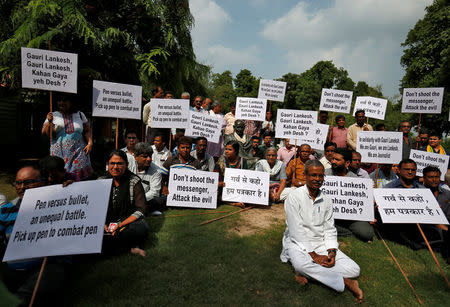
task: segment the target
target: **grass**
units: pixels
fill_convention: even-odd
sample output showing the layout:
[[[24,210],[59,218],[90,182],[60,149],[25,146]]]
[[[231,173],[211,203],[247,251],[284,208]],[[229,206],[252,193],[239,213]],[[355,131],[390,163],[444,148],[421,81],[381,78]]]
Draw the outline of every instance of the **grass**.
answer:
[[[281,238],[285,227],[283,223],[275,224],[270,228],[250,236],[242,237],[229,231],[241,222],[238,214],[204,226],[198,226],[201,222],[225,214],[168,217],[172,215],[209,212],[205,210],[170,210],[162,217],[151,217],[147,219],[152,230],[146,245],[147,257],[143,258],[129,254],[113,257],[95,258],[83,257],[75,259],[72,282],[65,295],[65,301],[68,306],[169,306],[177,305],[190,306],[220,305],[273,306],[342,306],[355,305],[355,300],[349,291],[338,293],[313,281],[303,288],[295,282],[291,266],[280,262]],[[364,305],[387,306],[416,306],[418,302],[381,241],[377,239],[371,244],[361,242],[354,238],[340,238],[341,249],[357,262],[361,268],[360,285],[365,295]],[[413,251],[406,247],[387,241],[422,300],[426,306],[444,306],[448,304],[450,293],[428,250]],[[0,283],[0,305],[15,306],[14,297],[8,296]],[[0,179],[0,191],[13,198],[14,190],[5,191],[4,179]],[[448,277],[450,270],[438,253],[437,256]],[[225,210],[237,210],[228,206],[221,206]]]

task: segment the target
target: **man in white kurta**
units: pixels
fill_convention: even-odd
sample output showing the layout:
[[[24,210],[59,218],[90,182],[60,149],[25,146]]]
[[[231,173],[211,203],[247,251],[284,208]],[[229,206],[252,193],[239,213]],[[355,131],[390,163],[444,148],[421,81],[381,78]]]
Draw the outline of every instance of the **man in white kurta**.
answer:
[[[305,166],[306,184],[292,191],[288,196],[285,202],[286,220],[287,227],[283,239],[283,249],[280,257],[283,262],[291,262],[297,274],[312,278],[342,293],[346,285],[353,292],[358,299],[362,301],[362,292],[356,280],[350,280],[359,276],[360,268],[354,261],[338,249],[337,232],[334,226],[333,207],[331,203],[320,190],[324,177],[324,167],[318,160],[309,160]]]

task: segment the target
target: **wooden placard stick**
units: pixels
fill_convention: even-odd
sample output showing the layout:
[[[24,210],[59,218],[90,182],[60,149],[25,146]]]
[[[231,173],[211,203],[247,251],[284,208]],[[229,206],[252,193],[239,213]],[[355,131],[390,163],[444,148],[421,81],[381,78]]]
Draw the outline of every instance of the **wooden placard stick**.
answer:
[[[379,165],[380,164],[376,163],[376,173],[375,184],[375,188],[379,187],[378,186],[378,182],[377,182],[379,170]]]
[[[332,129],[329,129],[327,139],[327,141],[331,141],[332,137],[332,130],[334,123],[334,112],[332,112],[332,117],[330,127]]]
[[[172,133],[170,128],[169,130],[169,149],[170,153],[172,150],[171,145],[172,147],[172,136],[173,138]]]
[[[118,144],[119,128],[119,118],[116,118],[116,129],[115,144],[115,149],[118,150]]]
[[[33,306],[33,305],[37,292],[45,267],[47,261],[47,257],[44,257],[44,259],[41,265],[41,267],[33,292],[29,305],[29,307]]]
[[[296,178],[297,160],[298,162],[297,158],[297,154],[298,150],[297,145],[297,140],[295,140],[295,152],[294,157],[295,165],[294,170],[292,176],[292,181],[291,186],[293,185]]]
[[[419,113],[419,117],[418,128],[418,137],[420,136],[421,126],[421,113]],[[416,143],[416,149],[418,149],[418,147],[419,143],[417,141]]]
[[[208,224],[213,222],[227,217],[244,211],[249,210],[255,207],[253,206],[249,206],[251,207],[244,208],[233,212],[225,215],[218,218],[217,218],[203,222],[200,225],[200,226]]]
[[[419,304],[423,304],[419,296],[412,285],[407,276],[401,267],[395,256],[393,254],[383,238],[377,229],[375,227],[375,230],[390,254],[395,263],[407,282],[410,287],[412,290],[419,303]]]
[[[422,236],[425,241],[428,248],[432,256],[436,263],[441,274],[445,280],[447,284],[448,287],[450,287],[450,283],[440,265],[429,243],[422,229],[419,224],[420,223],[416,223],[417,226]]]

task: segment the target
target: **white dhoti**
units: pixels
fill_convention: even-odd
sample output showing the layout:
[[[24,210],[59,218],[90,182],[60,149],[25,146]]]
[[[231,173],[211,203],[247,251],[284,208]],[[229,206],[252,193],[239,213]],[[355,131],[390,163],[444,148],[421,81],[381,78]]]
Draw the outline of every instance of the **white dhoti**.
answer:
[[[345,286],[343,278],[355,278],[359,276],[360,272],[359,266],[350,258],[346,254],[339,250],[337,252],[334,266],[330,268],[326,268],[314,262],[308,253],[293,242],[283,242],[283,251],[280,257],[283,262],[290,261],[295,270],[298,274],[306,276],[316,280],[339,292],[344,292]],[[322,255],[327,255],[328,253],[325,248],[320,248],[315,250],[316,253]]]

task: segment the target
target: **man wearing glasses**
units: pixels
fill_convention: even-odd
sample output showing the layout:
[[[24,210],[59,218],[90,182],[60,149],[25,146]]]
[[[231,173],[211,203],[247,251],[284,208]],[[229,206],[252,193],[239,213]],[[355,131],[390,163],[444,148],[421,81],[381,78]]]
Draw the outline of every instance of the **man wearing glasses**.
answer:
[[[196,96],[194,99],[193,106],[189,109],[192,111],[201,113],[205,113],[207,112],[202,108],[203,100],[201,96]]]

